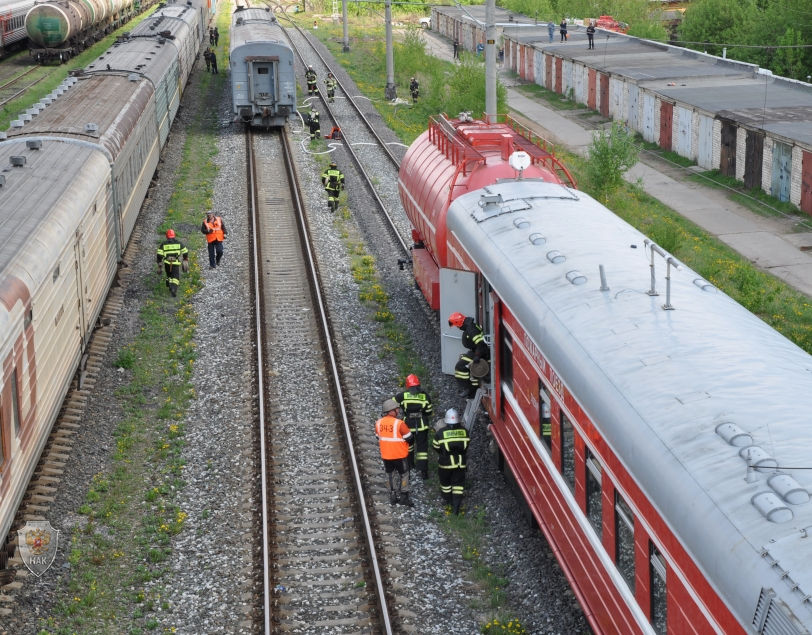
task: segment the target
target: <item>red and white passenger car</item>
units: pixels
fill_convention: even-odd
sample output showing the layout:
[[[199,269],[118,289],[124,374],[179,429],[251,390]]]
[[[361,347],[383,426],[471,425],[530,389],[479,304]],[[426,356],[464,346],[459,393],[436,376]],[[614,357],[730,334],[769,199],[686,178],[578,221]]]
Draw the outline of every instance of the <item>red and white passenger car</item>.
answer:
[[[699,633],[798,635],[812,631],[812,509],[807,488],[812,481],[810,470],[787,469],[812,465],[812,358],[693,271],[680,267],[642,234],[589,196],[561,182],[568,174],[540,144],[531,149],[529,133],[510,120],[500,125],[440,118],[408,149],[399,178],[401,198],[414,227],[414,274],[429,303],[440,312],[444,371],[451,372],[460,348],[459,333],[447,327],[447,315],[458,310],[481,321],[492,347],[492,379],[485,402],[501,465],[510,470],[596,633],[680,635]],[[507,163],[514,151],[527,151],[532,163],[521,175]],[[550,411],[552,437],[541,436],[542,417]]]

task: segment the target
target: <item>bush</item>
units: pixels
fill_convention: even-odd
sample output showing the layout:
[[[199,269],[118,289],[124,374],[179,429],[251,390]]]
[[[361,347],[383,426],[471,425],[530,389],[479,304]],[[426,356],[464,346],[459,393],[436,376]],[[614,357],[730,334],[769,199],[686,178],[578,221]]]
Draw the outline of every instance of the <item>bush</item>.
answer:
[[[590,184],[597,193],[604,196],[620,187],[624,184],[623,174],[636,164],[638,159],[640,148],[635,142],[622,122],[615,121],[609,130],[600,130],[593,133],[593,140],[589,147],[589,157],[586,164],[586,174]]]
[[[114,367],[128,369],[133,369],[135,361],[135,356],[132,350],[126,347],[125,347],[120,350],[114,363]]]

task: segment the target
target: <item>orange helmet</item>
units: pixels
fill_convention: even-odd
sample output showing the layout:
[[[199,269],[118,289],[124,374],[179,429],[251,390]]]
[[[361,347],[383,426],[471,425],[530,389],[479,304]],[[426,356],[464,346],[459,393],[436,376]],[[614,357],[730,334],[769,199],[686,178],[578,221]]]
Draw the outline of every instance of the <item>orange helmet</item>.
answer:
[[[174,230],[170,229],[169,228],[166,232],[166,237],[169,238],[175,238],[175,234]]]
[[[420,385],[420,380],[415,374],[411,374],[407,376],[405,384],[407,388],[415,387]]]
[[[462,313],[458,312],[453,312],[449,317],[448,322],[449,326],[453,326],[461,328],[465,319],[465,317]]]

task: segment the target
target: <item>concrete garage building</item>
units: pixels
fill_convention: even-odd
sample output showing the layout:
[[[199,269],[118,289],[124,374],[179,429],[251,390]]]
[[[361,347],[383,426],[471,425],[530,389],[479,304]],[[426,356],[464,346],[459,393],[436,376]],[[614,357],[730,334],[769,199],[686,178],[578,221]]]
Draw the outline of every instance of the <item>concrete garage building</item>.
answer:
[[[549,43],[546,25],[535,26],[533,20],[503,11],[496,19],[502,26],[505,64],[523,78],[573,98],[607,117],[625,121],[629,127],[641,133],[644,139],[695,161],[701,168],[714,169],[743,181],[747,187],[758,187],[812,215],[812,85],[779,77],[757,66],[601,30],[595,34],[596,49],[588,50],[583,26],[569,26],[570,41]],[[443,35],[459,38],[465,49],[472,50],[481,39],[483,28],[460,9],[433,8],[433,23]],[[484,23],[484,10],[471,14]]]

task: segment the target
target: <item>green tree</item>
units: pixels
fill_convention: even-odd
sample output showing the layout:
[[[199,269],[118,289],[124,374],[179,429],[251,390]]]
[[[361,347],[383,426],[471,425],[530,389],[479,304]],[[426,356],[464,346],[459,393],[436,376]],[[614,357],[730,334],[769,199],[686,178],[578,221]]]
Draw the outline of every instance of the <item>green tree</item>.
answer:
[[[735,43],[746,43],[750,40],[753,29],[759,17],[759,12],[754,0],[696,0],[689,4],[682,23],[678,29],[679,39],[686,42]],[[747,57],[747,49],[728,49],[728,57],[743,60]],[[707,46],[707,52],[716,55],[721,55],[721,47]],[[705,48],[702,44],[686,46],[701,51]]]
[[[805,79],[804,56],[804,50],[800,48],[780,48],[775,51],[772,61],[771,69],[775,74],[795,79]],[[784,35],[778,39],[778,46],[795,46],[804,44],[801,32],[797,31],[790,27],[786,31]]]
[[[620,187],[624,183],[623,174],[637,163],[640,147],[634,142],[625,125],[619,121],[615,121],[609,129],[593,132],[593,138],[588,150],[589,158],[586,164],[586,173],[589,184],[596,193],[604,196]]]

